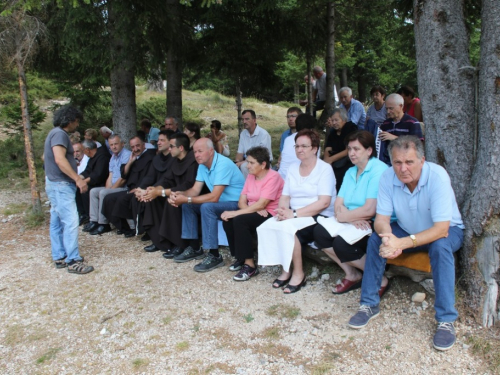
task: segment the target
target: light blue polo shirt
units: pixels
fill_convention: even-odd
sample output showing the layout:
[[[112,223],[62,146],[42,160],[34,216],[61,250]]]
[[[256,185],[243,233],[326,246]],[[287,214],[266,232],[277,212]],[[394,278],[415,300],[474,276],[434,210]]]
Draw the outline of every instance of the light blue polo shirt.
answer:
[[[434,163],[424,162],[419,182],[412,194],[405,184],[398,179],[392,166],[381,177],[377,202],[377,214],[388,216],[395,212],[399,226],[408,233],[412,234],[421,232],[430,228],[437,222],[450,221],[450,226],[456,226],[464,230],[464,227],[451,184],[450,178],[444,168]]]
[[[220,185],[226,186],[219,200],[221,202],[239,201],[240,195],[245,182],[243,175],[239,169],[232,160],[218,153],[214,153],[214,156],[210,170],[204,165],[200,164],[197,172],[196,181],[204,182],[211,192],[215,186]]]
[[[131,151],[125,148],[123,148],[118,155],[113,154],[110,160],[109,165],[109,172],[112,173],[112,184],[114,184],[120,177],[121,179],[121,173],[120,168],[122,164],[126,164],[129,160],[130,159]]]
[[[157,142],[159,138],[160,129],[152,127],[151,127],[149,132],[150,133],[146,135],[146,141],[149,142],[153,141]]]
[[[387,165],[375,157],[369,158],[369,160],[364,170],[360,175],[358,180],[356,180],[357,177],[358,167],[356,166],[349,168],[344,177],[344,179],[338,195],[344,199],[344,204],[349,210],[353,210],[363,206],[367,199],[376,199],[378,194],[379,184],[380,179],[384,172],[388,169]]]

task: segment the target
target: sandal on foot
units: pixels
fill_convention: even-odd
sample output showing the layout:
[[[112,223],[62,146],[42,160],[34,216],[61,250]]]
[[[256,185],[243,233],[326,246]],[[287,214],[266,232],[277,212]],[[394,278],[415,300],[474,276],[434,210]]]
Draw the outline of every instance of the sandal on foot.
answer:
[[[306,277],[305,275],[301,283],[297,285],[290,285],[290,284],[285,288],[283,289],[287,289],[290,291],[288,292],[284,291],[285,294],[290,294],[298,292],[302,287],[306,285]]]
[[[361,279],[354,281],[349,280],[345,278],[342,281],[334,287],[332,291],[333,294],[343,294],[348,292],[352,290],[358,289],[361,287],[362,279]]]
[[[91,266],[85,265],[82,260],[78,260],[80,261],[75,261],[71,264],[68,264],[68,271],[69,273],[82,274],[86,274],[91,272],[95,269]]]
[[[390,282],[388,279],[388,282],[386,286],[381,286],[381,287],[378,292],[379,293],[379,297],[382,298],[383,295],[389,290],[390,286]]]
[[[287,285],[291,278],[291,275],[290,278],[289,278],[285,280],[275,279],[272,284],[272,287],[276,289],[281,288],[282,288]]]
[[[67,264],[65,261],[66,257],[65,258],[57,259],[59,260],[54,260],[54,263],[55,267],[59,269],[64,268],[68,265]]]

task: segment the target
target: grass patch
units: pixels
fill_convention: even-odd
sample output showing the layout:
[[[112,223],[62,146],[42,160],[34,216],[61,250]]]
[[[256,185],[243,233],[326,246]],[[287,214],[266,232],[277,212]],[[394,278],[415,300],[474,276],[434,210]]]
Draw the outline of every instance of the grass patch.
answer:
[[[33,229],[38,227],[44,224],[45,222],[45,214],[43,211],[39,213],[34,213],[30,208],[29,211],[25,213],[24,220],[26,228]]]
[[[14,203],[7,206],[7,207],[2,210],[2,213],[7,216],[10,215],[15,215],[23,213],[28,209],[29,205],[30,204],[24,203]]]
[[[467,338],[467,344],[469,344],[473,354],[478,355],[485,359],[486,362],[493,373],[500,373],[500,341],[492,339],[488,340],[487,338],[476,336],[471,336]]]
[[[172,321],[172,317],[169,315],[167,316],[163,319],[163,323],[167,325],[171,323]]]
[[[333,363],[329,362],[323,362],[316,365],[311,368],[311,374],[314,375],[322,375],[331,373],[331,372],[335,367]]]
[[[278,327],[271,327],[266,329],[263,331],[263,335],[266,339],[267,338],[275,340],[279,339],[281,337],[280,330]]]
[[[188,349],[189,347],[189,343],[187,341],[183,341],[178,343],[177,343],[175,347],[177,351],[184,351]]]
[[[132,363],[135,368],[138,368],[146,366],[149,364],[149,360],[140,358],[137,358],[133,360]]]
[[[292,306],[284,304],[276,304],[278,305],[273,305],[268,308],[266,312],[267,315],[280,317],[282,318],[293,319],[297,318],[300,313],[300,309],[294,306]]]
[[[39,358],[38,358],[36,362],[37,364],[41,364],[45,362],[46,361],[53,359],[60,350],[61,352],[61,348],[51,348],[44,354]]]
[[[249,314],[245,315],[244,316],[244,320],[247,322],[245,323],[249,323],[254,320],[254,318],[250,312]]]

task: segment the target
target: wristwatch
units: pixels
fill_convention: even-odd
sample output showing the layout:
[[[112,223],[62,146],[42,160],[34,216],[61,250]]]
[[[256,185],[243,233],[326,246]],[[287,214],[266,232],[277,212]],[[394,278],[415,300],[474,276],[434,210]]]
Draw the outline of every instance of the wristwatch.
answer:
[[[411,239],[413,243],[413,246],[414,248],[417,247],[417,241],[415,235],[414,236],[413,234],[409,236]]]
[[[192,198],[190,197],[187,198],[187,203],[190,204],[192,203]]]
[[[297,218],[297,214],[296,210],[293,210],[293,217],[296,218]]]
[[[162,189],[162,197],[166,197],[165,190],[166,189]]]

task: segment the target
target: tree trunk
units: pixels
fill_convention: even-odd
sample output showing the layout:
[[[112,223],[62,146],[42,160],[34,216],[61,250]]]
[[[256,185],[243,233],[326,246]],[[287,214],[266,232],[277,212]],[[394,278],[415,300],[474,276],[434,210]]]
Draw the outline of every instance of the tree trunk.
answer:
[[[326,55],[326,98],[325,107],[319,121],[321,128],[326,128],[326,122],[335,107],[335,103],[333,91],[334,91],[335,71],[335,18],[334,20],[335,10],[333,2],[328,2],[327,8],[328,30],[328,35]]]
[[[167,53],[167,88],[166,92],[167,96],[166,103],[167,101],[167,115],[176,117],[182,125],[182,69],[181,62],[178,56],[174,43],[169,46]]]
[[[239,136],[243,130],[242,111],[242,96],[240,84],[240,80],[239,77],[236,83],[236,105],[237,111],[238,131]]]
[[[182,76],[183,68],[182,59],[183,47],[179,41],[177,35],[182,35],[181,26],[181,6],[178,0],[167,0],[166,2],[168,10],[168,17],[171,31],[170,32],[168,43],[167,58],[167,88],[166,93],[167,115],[176,117],[179,121],[180,126],[182,123]]]
[[[22,117],[24,136],[25,149],[29,174],[30,183],[32,200],[32,209],[34,214],[42,214],[40,194],[38,186],[34,157],[32,133],[31,129],[30,116],[28,110],[28,97],[25,72],[21,61],[17,60],[16,63],[18,71],[18,77],[20,92]]]
[[[299,100],[300,88],[299,81],[295,81],[294,84],[294,104],[299,104]]]
[[[438,0],[432,1],[414,0],[414,23],[416,47],[418,82],[425,126],[426,150],[426,158],[443,166],[449,173],[459,206],[464,202],[468,187],[473,164],[474,112],[474,100],[472,88],[474,84],[474,69],[470,65],[468,51],[468,37],[463,16],[462,1],[450,0]]]
[[[364,103],[366,100],[366,83],[365,74],[362,74],[358,75],[357,84],[358,82],[358,96],[357,100],[358,100],[362,103]]]
[[[469,194],[463,208],[463,213],[466,220],[466,233],[462,259],[465,276],[464,280],[467,292],[467,303],[478,315],[484,326],[490,327],[500,318],[497,305],[498,295],[498,284],[500,280],[499,261],[500,239],[500,163],[500,86],[500,3],[496,0],[483,0],[481,22],[481,43],[479,81],[479,115],[478,144],[476,161],[469,189]]]
[[[108,1],[108,19],[110,42],[111,62],[110,79],[113,110],[112,114],[113,120],[113,129],[115,133],[119,134],[124,142],[128,145],[128,140],[137,133],[136,112],[134,62],[129,56],[131,55],[128,50],[127,45],[121,32],[124,26],[118,24],[123,20],[119,20],[119,14],[115,14],[113,7],[115,1]]]
[[[307,88],[307,97],[309,113],[312,117],[313,113],[312,91],[313,90],[311,70],[312,70],[311,63],[311,58],[308,54],[306,60],[307,68],[308,81]]]
[[[163,92],[165,88],[164,87],[161,71],[161,67],[156,68],[158,69],[154,69],[150,77],[148,78],[147,83],[147,89],[148,91],[159,92]]]
[[[341,80],[341,87],[347,87],[348,85],[348,72],[347,67],[345,67],[342,69]]]

